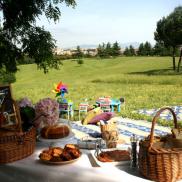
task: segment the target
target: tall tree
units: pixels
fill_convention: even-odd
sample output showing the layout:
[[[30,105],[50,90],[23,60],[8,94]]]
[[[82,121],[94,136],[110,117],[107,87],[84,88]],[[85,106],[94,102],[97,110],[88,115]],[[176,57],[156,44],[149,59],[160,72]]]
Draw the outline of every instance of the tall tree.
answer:
[[[76,52],[75,55],[76,58],[81,59],[83,56],[83,54],[80,48],[80,46],[77,46]]]
[[[125,56],[129,56],[130,54],[129,48],[127,47],[125,47],[125,49],[123,53]]]
[[[182,47],[181,47],[179,59],[178,64],[178,71],[177,69],[178,73],[180,71],[180,67],[182,59]]]
[[[112,48],[113,56],[118,56],[122,53],[120,51],[121,49],[117,41],[113,44]]]
[[[30,57],[34,58],[35,62],[38,66],[40,68],[47,72],[49,67],[58,68],[58,61],[53,59],[53,50],[55,47],[55,41],[52,37],[51,34],[42,27],[36,27],[36,18],[37,18],[44,14],[48,20],[58,21],[61,15],[59,4],[64,3],[68,6],[75,7],[76,3],[75,0],[30,0],[26,1],[22,0],[0,0],[0,11],[2,14],[3,18],[0,24],[0,69],[6,70],[6,72],[16,72],[17,68],[17,60],[25,54],[30,56]]]
[[[105,52],[107,57],[112,56],[112,51],[113,53],[112,49],[111,44],[109,41],[106,45]]]
[[[144,45],[144,51],[145,53],[144,54],[148,56],[151,55],[152,55],[152,46],[151,45],[147,40]]]
[[[135,55],[135,51],[133,46],[131,44],[128,49],[128,47],[126,47],[124,53],[123,54],[127,56],[134,56]]]
[[[133,46],[131,44],[129,47],[130,55],[133,56],[135,55],[135,50]]]
[[[173,50],[172,53],[173,66],[173,70],[177,69],[176,68],[175,59],[175,51],[177,47],[177,46],[182,44],[182,6],[178,6],[180,7],[175,8],[173,12],[168,16],[163,18],[157,22],[157,26],[155,34],[154,32],[155,39],[157,42],[161,42],[165,44],[167,46],[171,46]]]
[[[106,52],[106,46],[104,42],[101,46],[100,43],[97,49],[97,56],[101,57],[99,58],[103,58],[107,57]]]
[[[144,44],[142,43],[141,42],[138,49],[138,53],[137,54],[141,56],[145,55],[144,54]]]

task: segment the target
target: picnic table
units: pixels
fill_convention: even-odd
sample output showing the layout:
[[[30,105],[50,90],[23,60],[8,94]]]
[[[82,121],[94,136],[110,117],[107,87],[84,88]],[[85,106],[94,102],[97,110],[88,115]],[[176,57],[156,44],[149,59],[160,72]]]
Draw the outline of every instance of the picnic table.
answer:
[[[48,165],[40,162],[38,156],[42,150],[49,147],[49,143],[45,142],[41,142],[37,141],[35,152],[30,156],[24,159],[11,163],[4,165],[0,164],[0,178],[2,182],[10,182],[14,181],[23,182],[58,182],[63,181],[72,182],[70,181],[79,182],[94,182],[98,181],[111,182],[119,182],[123,181],[132,182],[145,182],[150,181],[141,177],[136,168],[133,168],[129,165],[114,166],[110,165],[102,167],[102,166],[99,167],[96,162],[92,156],[92,150],[81,149],[82,154],[79,160],[73,163],[68,164],[64,165]],[[126,144],[123,144],[123,146],[130,146],[129,140],[130,136],[128,135],[135,133],[138,137],[142,137],[150,132],[149,129],[151,124],[143,122],[136,123],[136,121],[126,120],[119,117],[117,118],[118,122],[119,134],[126,140]],[[63,146],[67,143],[73,143],[77,144],[83,137],[89,135],[94,138],[98,137],[100,130],[99,126],[93,125],[83,125],[79,122],[70,122],[71,127],[74,134],[70,141],[60,142],[53,144],[56,146]],[[168,133],[168,128],[157,126],[155,131],[158,133]],[[123,130],[120,129],[123,128]]]
[[[90,155],[90,150],[81,150],[82,154],[79,160],[73,163],[64,165],[49,165],[39,162],[38,157],[41,151],[48,147],[44,144],[38,141],[34,154],[24,159],[5,165],[0,165],[0,174],[1,182],[11,182],[15,181],[22,182],[61,182],[59,181],[68,182],[86,182],[84,181],[91,182],[120,182],[124,179],[128,182],[133,182],[131,181],[140,182],[146,182],[149,181],[133,175],[136,172],[129,167],[130,166],[125,166],[125,168],[121,169],[114,166],[103,167],[105,168],[94,166],[94,162]],[[113,177],[114,174],[114,179]]]

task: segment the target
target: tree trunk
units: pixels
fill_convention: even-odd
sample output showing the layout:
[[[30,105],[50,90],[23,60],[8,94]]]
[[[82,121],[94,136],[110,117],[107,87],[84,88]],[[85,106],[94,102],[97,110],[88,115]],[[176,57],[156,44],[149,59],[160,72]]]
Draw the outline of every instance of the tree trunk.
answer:
[[[175,59],[175,47],[173,47],[173,56],[172,54],[173,60],[173,70],[176,70]]]
[[[181,48],[179,60],[178,64],[178,68],[177,72],[181,71],[180,70],[180,68],[182,57],[182,48]]]

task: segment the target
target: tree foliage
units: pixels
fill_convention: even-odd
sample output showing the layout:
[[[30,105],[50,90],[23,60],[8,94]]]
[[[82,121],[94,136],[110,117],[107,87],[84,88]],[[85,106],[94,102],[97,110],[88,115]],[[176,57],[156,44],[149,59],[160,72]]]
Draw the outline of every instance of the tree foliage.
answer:
[[[131,56],[134,56],[135,54],[135,50],[133,46],[131,45],[130,44],[129,48]]]
[[[142,42],[139,46],[138,51],[138,55],[142,56],[145,55],[144,50],[144,44]]]
[[[76,53],[75,51],[74,57],[77,58],[77,62],[79,65],[84,64],[84,62],[82,58],[83,58],[83,52],[81,50],[80,46],[77,46]]]
[[[113,44],[112,49],[112,55],[115,56],[119,56],[120,55],[120,51],[121,47],[119,45],[117,41]]]
[[[77,47],[74,57],[79,59],[83,57],[83,54],[81,50],[80,46],[77,46]]]
[[[155,34],[154,32],[155,39],[157,42],[162,43],[166,46],[170,47],[170,45],[173,49],[172,58],[173,56],[173,67],[174,71],[176,69],[175,60],[175,50],[177,46],[182,45],[182,6],[178,6],[180,7],[175,8],[173,12],[166,17],[164,17],[160,20],[157,22],[157,26]]]
[[[156,43],[153,48],[153,55],[160,56],[171,56],[172,52],[172,48],[171,47],[167,47],[162,43],[156,42]]]
[[[130,56],[130,52],[128,47],[125,47],[125,49],[123,53],[125,56]]]
[[[23,0],[0,0],[0,11],[3,17],[0,26],[0,69],[4,69],[8,72],[17,72],[17,60],[24,57],[23,55],[27,55],[34,59],[39,68],[43,68],[44,72],[47,72],[49,67],[58,68],[58,61],[55,59],[53,59],[53,50],[55,47],[55,41],[52,37],[51,34],[42,27],[36,27],[36,19],[42,15],[46,16],[48,20],[54,20],[55,23],[60,18],[61,14],[59,6],[61,3],[65,3],[68,6],[75,7],[76,3],[75,0],[31,0],[27,1]]]
[[[152,55],[152,48],[151,44],[147,41],[146,42],[144,45],[145,55],[149,55],[148,56]]]
[[[121,49],[117,41],[111,45],[111,44],[109,41],[107,44],[103,43],[102,46],[100,43],[97,49],[97,56],[101,57],[99,58],[115,57],[120,55],[121,53],[120,54],[120,49]]]
[[[152,51],[152,46],[147,40],[145,43],[141,43],[139,46],[138,53],[138,55],[143,56],[152,56],[153,52]]]
[[[107,57],[112,56],[113,52],[113,50],[110,42],[109,41],[106,45],[105,52],[105,56]]]
[[[126,47],[125,50],[123,54],[127,56],[132,56],[136,55],[135,52],[135,50],[133,46],[131,45],[128,47],[130,48]]]
[[[0,69],[0,83],[3,84],[8,84],[12,83],[16,81],[16,78],[14,73],[7,73],[5,69]]]
[[[97,56],[101,57],[99,58],[103,58],[107,57],[106,54],[106,47],[104,42],[102,45],[100,43],[97,49]]]

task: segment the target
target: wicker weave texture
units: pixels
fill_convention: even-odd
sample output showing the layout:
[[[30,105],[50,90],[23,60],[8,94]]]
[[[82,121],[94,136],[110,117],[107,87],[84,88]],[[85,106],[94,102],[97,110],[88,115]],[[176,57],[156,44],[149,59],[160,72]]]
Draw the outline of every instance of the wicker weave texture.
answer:
[[[36,139],[36,131],[34,127],[33,126],[30,130],[24,133],[21,134],[17,133],[19,134],[14,133],[13,135],[9,136],[0,138],[0,163],[7,163],[22,159],[30,155],[34,152]]]
[[[117,126],[116,123],[114,123],[110,124],[100,125],[101,133],[106,131],[110,131],[117,130]]]
[[[140,146],[138,159],[139,165],[139,170],[142,175],[151,180],[161,182],[174,182],[180,179],[182,179],[182,148],[161,148],[157,149],[153,147],[154,135],[154,126],[159,116],[164,110],[168,110],[172,113],[174,121],[175,128],[177,128],[177,120],[176,116],[174,112],[171,108],[166,107],[161,109],[156,113],[156,115],[152,122],[152,126],[151,130],[150,139],[148,142],[144,141],[140,141]]]

